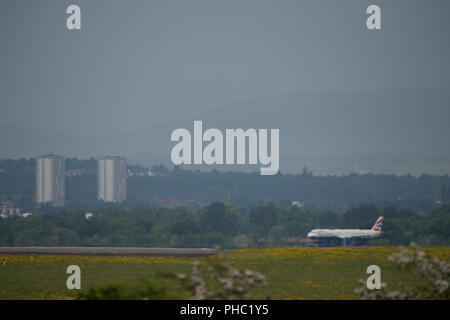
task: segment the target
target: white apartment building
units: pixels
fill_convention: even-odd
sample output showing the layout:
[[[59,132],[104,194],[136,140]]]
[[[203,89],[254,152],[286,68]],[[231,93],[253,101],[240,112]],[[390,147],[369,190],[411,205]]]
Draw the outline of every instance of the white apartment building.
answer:
[[[127,190],[126,186],[127,170],[126,160],[124,157],[114,156],[105,156],[97,159],[97,200],[101,200],[107,202],[117,202],[126,200],[126,194]]]
[[[44,155],[36,157],[36,166],[35,171],[36,181],[36,202],[41,204],[45,203],[49,203],[55,206],[62,206],[65,202],[65,160],[63,156],[51,155]]]

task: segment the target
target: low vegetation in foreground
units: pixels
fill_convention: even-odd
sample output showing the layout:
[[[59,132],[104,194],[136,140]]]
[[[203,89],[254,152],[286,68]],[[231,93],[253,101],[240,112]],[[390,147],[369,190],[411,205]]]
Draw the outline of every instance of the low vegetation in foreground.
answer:
[[[353,290],[359,286],[359,279],[367,279],[366,269],[370,265],[377,264],[381,269],[381,279],[393,289],[405,286],[421,286],[421,280],[410,270],[398,268],[387,259],[392,254],[398,251],[398,247],[352,247],[318,248],[273,247],[271,248],[250,248],[233,250],[224,252],[222,257],[183,258],[179,257],[94,256],[48,255],[8,255],[6,264],[0,267],[0,299],[63,299],[90,298],[139,298],[144,293],[154,299],[188,299],[196,295],[193,289],[185,285],[181,277],[192,278],[193,266],[197,263],[207,266],[218,262],[225,263],[233,270],[250,270],[264,276],[264,285],[248,287],[252,299],[358,299]],[[74,264],[81,268],[81,290],[69,290],[66,286],[67,277],[66,268]],[[423,248],[427,255],[436,257],[444,261],[450,261],[450,246]],[[204,278],[214,286],[214,282],[206,273]]]

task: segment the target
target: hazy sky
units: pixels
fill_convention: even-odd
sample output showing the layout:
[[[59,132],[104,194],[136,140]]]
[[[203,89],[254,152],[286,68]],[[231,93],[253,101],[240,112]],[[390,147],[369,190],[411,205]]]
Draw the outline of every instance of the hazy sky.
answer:
[[[0,5],[0,124],[18,125],[29,128],[41,128],[72,134],[89,136],[106,135],[130,131],[245,99],[301,90],[352,90],[386,88],[403,88],[450,85],[450,18],[450,1],[378,1],[225,0],[93,1],[43,1],[1,0]],[[382,31],[369,31],[366,27],[366,9],[369,4],[379,4],[382,10]],[[66,6],[78,3],[82,12],[82,31],[66,30]]]

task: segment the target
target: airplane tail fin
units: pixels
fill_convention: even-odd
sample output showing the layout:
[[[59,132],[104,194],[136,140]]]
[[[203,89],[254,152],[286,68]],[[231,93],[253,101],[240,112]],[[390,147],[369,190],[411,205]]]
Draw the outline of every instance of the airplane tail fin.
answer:
[[[371,230],[377,231],[378,232],[382,232],[381,227],[382,229],[383,216],[380,216],[377,220],[373,226]]]

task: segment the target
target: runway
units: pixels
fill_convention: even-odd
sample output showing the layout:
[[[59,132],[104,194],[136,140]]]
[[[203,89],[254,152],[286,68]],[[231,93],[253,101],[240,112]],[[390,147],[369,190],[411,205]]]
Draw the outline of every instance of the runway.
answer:
[[[213,255],[217,253],[216,249],[206,248],[154,248],[132,247],[0,247],[0,254],[47,254],[70,255],[85,255],[108,256],[169,256],[192,257]]]

